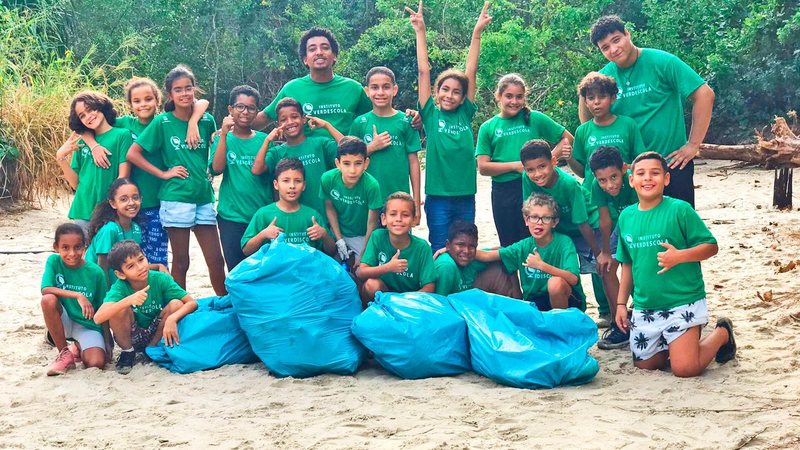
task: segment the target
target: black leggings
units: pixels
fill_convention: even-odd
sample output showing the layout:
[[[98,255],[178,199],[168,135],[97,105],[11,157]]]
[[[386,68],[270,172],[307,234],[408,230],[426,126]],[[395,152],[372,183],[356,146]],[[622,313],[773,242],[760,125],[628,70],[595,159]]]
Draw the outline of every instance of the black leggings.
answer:
[[[491,195],[492,211],[495,224],[501,247],[507,247],[529,236],[529,233],[522,216],[521,209],[523,203],[522,194],[522,178],[506,182],[492,182],[492,190]]]
[[[693,180],[694,170],[694,162],[692,161],[682,170],[676,168],[669,170],[670,176],[670,184],[665,187],[664,194],[665,195],[688,202],[694,209],[695,205],[695,196]]]
[[[228,272],[232,271],[245,257],[242,251],[241,240],[248,225],[249,224],[230,221],[223,219],[217,215],[217,221],[222,249]]]

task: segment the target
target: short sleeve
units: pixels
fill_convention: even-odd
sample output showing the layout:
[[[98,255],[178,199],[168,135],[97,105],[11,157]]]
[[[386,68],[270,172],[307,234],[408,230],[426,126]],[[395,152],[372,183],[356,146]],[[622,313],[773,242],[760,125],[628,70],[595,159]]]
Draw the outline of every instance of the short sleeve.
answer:
[[[185,297],[187,293],[184,289],[180,287],[172,277],[164,273],[152,271],[149,276],[158,276],[164,285],[162,302],[162,306],[166,306],[168,302],[175,299],[179,300]]]
[[[125,130],[129,132],[121,133],[119,140],[119,160],[120,164],[127,162],[127,153],[133,142],[132,134],[127,130]]]
[[[348,131],[347,135],[352,136],[358,137],[359,139],[363,139],[364,134],[364,123],[366,122],[361,120],[361,117],[357,117],[353,122],[350,127]],[[339,130],[343,132],[343,130]]]
[[[577,181],[576,179],[570,188],[570,192],[569,196],[571,205],[571,215],[572,221],[576,226],[584,223],[588,223],[589,219],[586,204],[586,199],[583,193],[583,189]]]
[[[279,147],[273,147],[267,151],[265,158],[265,164],[267,168],[269,177],[274,179],[274,175],[277,164],[281,159],[277,149]]]
[[[582,165],[586,167],[587,161],[585,143],[586,135],[585,131],[586,127],[582,125],[576,129],[574,142],[572,148],[572,157]]]
[[[120,301],[126,297],[125,280],[117,280],[106,293],[103,303],[114,303]]]
[[[501,260],[507,271],[514,272],[520,269],[523,261],[527,258],[527,254],[525,251],[525,244],[526,238],[507,247],[500,248],[498,252]]]
[[[160,137],[163,125],[160,116],[156,116],[153,120],[137,138],[135,142],[140,145],[145,152],[152,153],[156,153],[161,150],[160,145],[161,142]]]
[[[405,124],[404,128],[405,136],[405,147],[406,153],[415,153],[421,150],[421,141],[419,131],[413,128],[410,123],[404,122]]]
[[[325,164],[326,169],[331,169],[335,167],[335,161],[338,154],[338,145],[336,141],[332,139],[326,139],[323,144],[323,148]]]
[[[477,141],[475,153],[476,157],[481,155],[490,156],[490,158],[492,154],[491,137],[491,131],[489,130],[492,119],[483,123],[479,128],[477,136]]]
[[[46,260],[44,272],[42,276],[41,289],[44,289],[48,287],[56,287],[56,282],[55,278],[57,259],[61,257],[57,254],[53,254]]]
[[[626,215],[624,210],[619,219],[618,225],[619,231],[619,235],[620,237],[618,241],[617,251],[615,257],[618,262],[626,264],[631,264],[632,261],[629,250],[627,246],[627,241],[623,238],[625,230],[625,219]]]
[[[372,110],[372,103],[367,95],[365,90],[359,86],[358,90],[360,94],[359,101],[356,112],[355,110],[353,115],[358,116],[364,114]]]
[[[689,204],[679,200],[675,200],[681,207],[680,216],[683,220],[681,225],[682,231],[686,239],[688,248],[691,248],[701,244],[717,244],[717,241],[698,214],[693,210]]]
[[[367,179],[366,188],[366,197],[368,208],[371,210],[375,210],[380,209],[383,205],[383,200],[381,196],[380,187],[378,183],[374,178],[371,177]],[[364,176],[369,175],[365,171]]]
[[[532,111],[530,118],[531,122],[535,121],[535,125],[543,139],[552,145],[559,143],[566,128],[547,115],[538,111]]]
[[[329,174],[329,172],[325,172],[322,176],[320,180],[320,188],[318,194],[319,198],[323,200],[331,200],[330,194],[332,177]]]
[[[113,222],[109,222],[101,228],[93,238],[91,244],[95,255],[107,255],[111,249],[111,248],[117,241],[117,225]]]
[[[273,121],[277,119],[276,110],[277,103],[286,96],[285,91],[287,85],[284,85],[269,105],[265,107],[263,111],[265,115]]]
[[[99,308],[104,302],[108,292],[108,288],[106,278],[101,268],[98,267],[97,274],[98,275],[94,277],[95,283],[93,305],[95,308]]]
[[[213,162],[218,146],[219,140],[220,142],[219,136],[213,143],[210,150],[208,164],[208,170],[211,175],[216,176],[222,174],[213,170]]]
[[[374,267],[378,265],[377,251],[377,240],[380,230],[377,230],[371,234],[369,239],[367,242],[361,258],[361,262],[369,266]]]
[[[670,54],[666,73],[668,80],[668,84],[673,87],[680,95],[682,99],[686,99],[696,90],[705,83],[705,80],[692,68],[678,57]]]
[[[561,265],[564,267],[557,267],[560,269],[565,270],[575,275],[580,279],[580,269],[578,256],[576,248],[571,239],[565,238],[560,249],[561,257]]]
[[[598,207],[607,207],[607,200],[604,192],[595,178],[591,185],[591,194],[592,204]]]
[[[456,265],[454,264],[450,264],[449,261],[443,260],[444,254],[434,261],[434,268],[437,275],[435,293],[441,295],[447,295],[458,292],[460,278],[460,274]]]
[[[435,112],[436,107],[434,102],[432,96],[429,96],[423,107],[418,101],[417,106],[419,112],[422,116],[423,120],[429,119]]]
[[[420,254],[420,267],[419,271],[420,281],[420,287],[421,287],[429,283],[435,283],[437,278],[434,268],[434,263],[431,250],[427,243],[422,242]]]
[[[240,245],[243,249],[249,241],[259,233],[264,227],[262,226],[263,218],[264,214],[257,211],[251,220],[246,229],[240,241]]]
[[[81,171],[80,170],[82,156],[81,155],[81,146],[79,146],[77,150],[73,152],[71,161],[70,165],[73,170],[77,172]]]
[[[622,155],[624,162],[630,164],[636,156],[647,151],[643,139],[640,128],[634,120],[630,120],[630,129],[629,136],[631,144],[629,147],[630,153],[626,155]]]
[[[459,106],[459,111],[465,115],[468,122],[472,122],[471,121],[477,111],[477,107],[475,103],[468,98],[465,97],[463,102],[461,106]]]

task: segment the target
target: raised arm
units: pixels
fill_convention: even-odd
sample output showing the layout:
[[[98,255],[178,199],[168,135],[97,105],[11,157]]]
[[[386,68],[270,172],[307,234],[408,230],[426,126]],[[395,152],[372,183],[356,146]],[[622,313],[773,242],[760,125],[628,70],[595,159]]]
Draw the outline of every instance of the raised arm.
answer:
[[[56,160],[63,173],[65,179],[73,189],[77,189],[78,181],[78,175],[71,165],[71,158],[74,152],[78,150],[77,141],[82,138],[75,132],[72,133],[60,148],[56,151]]]
[[[217,142],[217,146],[213,157],[211,167],[214,174],[221,174],[225,171],[227,164],[227,137],[234,124],[232,116],[228,115],[223,119],[220,131],[219,141]]]
[[[468,52],[465,70],[465,74],[468,81],[467,97],[470,101],[474,101],[477,89],[476,82],[478,65],[480,54],[481,36],[486,26],[491,22],[492,18],[488,13],[489,2],[486,1],[475,25],[472,35],[470,46]]]
[[[268,169],[266,162],[266,157],[270,143],[282,135],[282,126],[278,126],[271,131],[265,139],[255,157],[251,172],[254,175],[260,175],[266,172]]]
[[[420,0],[417,12],[408,7],[405,8],[409,15],[410,22],[415,32],[416,38],[416,47],[418,70],[418,100],[421,108],[424,107],[431,95],[430,67],[426,36],[426,30],[423,15],[423,1]]]

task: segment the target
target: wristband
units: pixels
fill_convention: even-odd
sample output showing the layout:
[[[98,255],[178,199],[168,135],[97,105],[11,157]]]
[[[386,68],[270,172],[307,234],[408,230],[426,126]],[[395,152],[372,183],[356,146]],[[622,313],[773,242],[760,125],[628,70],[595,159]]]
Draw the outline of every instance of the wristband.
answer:
[[[622,306],[628,307],[627,306],[627,304],[625,303],[617,303],[616,305],[617,307]]]
[[[98,144],[97,142],[94,146],[90,147],[90,151],[94,151],[96,148],[100,146],[99,142]]]

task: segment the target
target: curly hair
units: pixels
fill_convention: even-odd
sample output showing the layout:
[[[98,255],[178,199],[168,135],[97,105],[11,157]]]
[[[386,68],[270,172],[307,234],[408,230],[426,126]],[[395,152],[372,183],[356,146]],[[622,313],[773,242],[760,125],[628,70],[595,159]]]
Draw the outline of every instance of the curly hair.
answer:
[[[580,96],[584,98],[591,94],[604,94],[610,97],[616,97],[619,91],[617,84],[614,78],[597,72],[589,72],[581,81],[577,89]]]
[[[116,120],[117,112],[114,108],[112,100],[106,95],[102,93],[94,91],[82,91],[74,96],[71,103],[68,122],[69,128],[77,133],[81,133],[90,131],[82,122],[75,110],[77,103],[82,102],[85,110],[98,111],[102,113],[109,125],[113,126]]]

